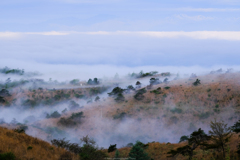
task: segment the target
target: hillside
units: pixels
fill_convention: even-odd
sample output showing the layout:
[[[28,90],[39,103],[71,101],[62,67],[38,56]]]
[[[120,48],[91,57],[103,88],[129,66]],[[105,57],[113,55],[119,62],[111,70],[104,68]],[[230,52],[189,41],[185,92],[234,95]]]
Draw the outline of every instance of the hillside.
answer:
[[[58,87],[47,84],[40,84],[33,86],[24,85],[20,87],[16,87],[9,89],[9,95],[4,97],[5,102],[2,102],[1,115],[0,120],[1,126],[12,128],[23,125],[29,126],[25,133],[49,142],[53,139],[58,139],[65,138],[75,143],[79,143],[79,139],[84,136],[88,135],[93,138],[99,146],[106,148],[111,144],[117,144],[117,147],[122,155],[126,157],[131,148],[124,148],[129,143],[134,143],[139,140],[145,143],[149,143],[149,147],[147,151],[154,159],[165,159],[168,151],[182,145],[183,144],[176,144],[181,136],[190,134],[201,127],[207,134],[210,129],[210,122],[214,120],[222,120],[230,126],[240,119],[240,97],[239,93],[240,89],[239,84],[240,73],[234,73],[217,73],[191,77],[178,77],[167,75],[157,75],[139,78],[127,79],[122,79],[106,81],[101,85],[87,85],[83,86],[69,85]],[[231,151],[234,156],[237,149],[238,142],[236,136],[231,141]],[[158,78],[163,82],[149,84],[153,78]],[[128,86],[136,83],[138,80],[142,85],[137,85],[132,88]],[[192,85],[198,79],[200,80],[200,84]],[[199,150],[199,157],[203,156],[202,150]],[[154,152],[154,150],[164,150],[161,152]]]
[[[15,155],[17,160],[31,160],[29,159],[40,160],[45,159],[58,160],[65,157],[70,157],[74,160],[80,159],[78,157],[78,156],[65,150],[61,148],[58,148],[42,140],[27,135],[23,133],[13,132],[15,131],[4,128],[0,127],[0,154],[11,152]]]

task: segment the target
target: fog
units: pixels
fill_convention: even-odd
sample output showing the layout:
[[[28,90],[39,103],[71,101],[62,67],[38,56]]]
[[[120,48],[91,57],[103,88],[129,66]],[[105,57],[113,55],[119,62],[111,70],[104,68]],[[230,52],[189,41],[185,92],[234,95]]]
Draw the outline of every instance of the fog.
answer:
[[[157,103],[141,103],[133,100],[134,93],[124,94],[126,102],[120,103],[115,102],[113,97],[109,97],[107,93],[111,92],[114,87],[118,86],[124,89],[129,85],[133,85],[135,88],[136,81],[140,81],[143,87],[149,86],[149,79],[152,77],[159,78],[162,82],[166,77],[161,77],[160,73],[170,72],[171,76],[167,77],[169,82],[160,84],[161,87],[183,85],[190,85],[186,83],[193,72],[200,78],[204,85],[210,84],[213,78],[215,82],[222,81],[216,76],[223,75],[230,79],[225,73],[234,66],[225,66],[220,73],[217,72],[219,66],[208,68],[196,66],[190,67],[159,67],[155,66],[137,67],[132,68],[128,67],[98,66],[97,69],[103,68],[108,69],[105,74],[96,72],[93,66],[89,67],[89,77],[82,76],[83,69],[74,73],[74,68],[66,77],[67,69],[65,65],[62,69],[51,68],[50,65],[49,69],[31,76],[8,74],[1,74],[1,83],[5,84],[6,77],[15,80],[32,80],[27,83],[8,89],[16,100],[12,104],[0,107],[0,113],[1,125],[12,128],[18,127],[19,123],[29,126],[26,133],[32,136],[37,137],[50,142],[53,139],[66,138],[72,142],[79,143],[80,138],[87,135],[94,138],[99,146],[107,148],[111,144],[116,144],[121,147],[133,142],[140,140],[146,143],[154,141],[176,143],[182,135],[189,135],[194,129],[201,128],[207,132],[210,128],[208,123],[196,120],[186,122],[185,120],[195,114],[203,114],[208,111],[197,95],[193,94],[189,105],[184,106],[181,108],[187,117],[178,119],[178,124],[172,122],[170,116],[174,117],[173,110],[178,107],[171,97],[182,97],[176,94],[170,95],[164,100],[165,104],[160,107]],[[73,98],[57,101],[51,105],[44,105],[44,103],[40,103],[32,107],[27,103],[27,99],[38,99],[42,97],[42,102],[47,96],[54,99],[54,95],[59,93],[68,94],[81,92],[83,95],[88,89],[105,86],[108,87],[100,93],[89,95],[82,99]],[[73,113],[84,112],[84,117],[78,126],[72,127],[63,126],[58,124],[59,118],[47,118],[47,114],[50,115],[56,111],[63,117],[67,118]],[[221,111],[221,113],[212,117],[227,121],[232,125],[233,121],[229,121],[229,117],[233,116],[235,111],[230,103],[229,106]],[[100,84],[91,86],[86,84],[71,85],[69,80],[78,79],[85,82],[94,77],[100,78],[103,77]],[[158,71],[158,75],[136,79],[127,77],[129,73],[138,73],[141,71]],[[71,99],[78,104],[77,108],[71,110]],[[238,73],[239,67],[235,67],[231,72]],[[94,102],[96,96],[100,96],[100,102]],[[120,118],[113,118],[122,114],[123,112],[127,114]],[[124,105],[131,105],[132,108],[124,109]],[[42,83],[34,81],[39,79],[43,79]],[[209,75],[214,76],[210,79],[204,77]],[[200,107],[194,107],[194,110],[188,108],[195,105]],[[49,72],[53,72],[49,81]],[[24,68],[26,75],[28,75],[28,70]],[[212,71],[216,71],[214,74],[208,74]],[[58,83],[53,81],[58,79]],[[43,87],[43,91],[38,89]],[[73,66],[67,66],[72,69]],[[177,76],[178,80],[174,80]],[[35,94],[34,98],[32,94]]]

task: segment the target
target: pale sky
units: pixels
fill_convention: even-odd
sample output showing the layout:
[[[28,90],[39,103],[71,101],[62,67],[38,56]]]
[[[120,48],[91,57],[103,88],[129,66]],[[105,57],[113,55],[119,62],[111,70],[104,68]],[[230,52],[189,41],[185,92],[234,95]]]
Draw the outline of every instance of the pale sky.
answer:
[[[198,66],[202,67],[225,66],[239,66],[240,52],[240,0],[174,0],[170,1],[150,0],[2,0],[0,3],[0,67],[7,66],[11,68],[15,67],[33,70],[40,70],[43,68],[57,70],[58,66],[71,66],[74,68],[85,65],[87,73],[87,66],[113,66],[117,71],[116,67],[141,68],[152,66],[161,67],[172,66],[177,68],[182,67]]]

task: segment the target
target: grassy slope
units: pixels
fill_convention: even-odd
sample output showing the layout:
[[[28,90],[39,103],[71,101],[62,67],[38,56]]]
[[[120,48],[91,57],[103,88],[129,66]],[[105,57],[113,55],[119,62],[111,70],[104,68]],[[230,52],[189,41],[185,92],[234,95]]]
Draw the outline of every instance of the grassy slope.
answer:
[[[57,148],[44,141],[27,135],[23,133],[18,133],[8,129],[0,127],[0,152],[2,153],[9,152],[13,152],[17,158],[18,159],[25,160],[29,159],[40,160],[46,159],[57,160],[67,151],[63,150],[65,149]],[[71,153],[69,153],[73,158],[73,160],[79,159],[77,158],[79,157]],[[30,145],[33,149],[27,149]]]
[[[130,117],[134,119],[139,119],[139,123],[148,125],[150,120],[155,120],[163,125],[160,126],[169,129],[177,129],[173,132],[181,136],[187,130],[191,133],[194,128],[204,125],[208,125],[210,121],[216,118],[225,120],[226,123],[232,124],[240,119],[239,113],[240,109],[240,93],[239,95],[240,87],[238,81],[240,77],[240,73],[230,73],[232,74],[210,75],[198,77],[201,81],[201,85],[197,86],[192,85],[196,78],[192,80],[186,79],[176,80],[166,84],[161,84],[154,86],[144,94],[145,98],[141,101],[138,101],[133,98],[134,93],[127,95],[125,95],[126,101],[121,103],[117,103],[111,98],[109,98],[105,101],[103,101],[86,105],[84,109],[80,109],[76,111],[84,111],[85,119],[84,123],[77,127],[75,127],[75,131],[79,132],[83,129],[88,131],[90,135],[94,136],[99,131],[92,129],[95,123],[99,118],[101,111],[103,116],[112,119],[116,115],[125,112],[127,117]],[[147,150],[153,159],[166,159],[166,152],[184,144],[170,144],[160,143],[150,143],[149,149]],[[60,119],[48,119],[41,122],[42,126],[50,124],[53,126],[57,126],[57,121]],[[231,152],[235,152],[238,141],[237,136],[235,136],[230,143]],[[123,157],[127,157],[130,148],[120,148],[120,153]],[[46,90],[43,94],[39,91],[38,95],[49,96],[53,96],[57,93],[51,93]],[[210,157],[210,153],[200,151],[199,149],[197,156],[200,158],[206,154]],[[159,87],[162,87],[160,94],[149,93]],[[152,136],[158,136],[158,131],[156,128],[153,132]],[[26,96],[32,94],[25,91]],[[165,89],[166,85],[170,87],[169,89]],[[71,112],[64,116],[70,116]],[[191,129],[191,123],[195,125]],[[121,119],[117,119],[114,121],[121,121]],[[66,90],[66,92],[70,92],[70,90]],[[70,98],[74,98],[72,94]],[[91,118],[91,121],[86,120]],[[26,148],[28,144],[24,147]]]

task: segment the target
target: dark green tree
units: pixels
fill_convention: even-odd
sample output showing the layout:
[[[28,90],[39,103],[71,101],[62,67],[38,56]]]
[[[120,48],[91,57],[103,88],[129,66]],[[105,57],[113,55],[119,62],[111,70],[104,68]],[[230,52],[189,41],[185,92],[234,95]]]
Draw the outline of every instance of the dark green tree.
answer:
[[[133,160],[131,159],[135,158],[135,160],[149,160],[151,159],[148,155],[144,150],[147,146],[142,143],[143,142],[137,141],[135,145],[134,145],[130,151],[129,156],[129,160]]]
[[[114,145],[110,145],[108,149],[108,153],[115,151],[117,148],[116,149],[116,144]]]
[[[193,156],[193,152],[197,147],[201,146],[205,146],[207,141],[211,138],[210,137],[206,135],[202,129],[200,128],[199,127],[198,131],[194,131],[190,136],[191,137],[187,139],[188,143],[188,144],[182,147],[180,147],[175,150],[171,150],[168,154],[172,154],[168,157],[173,157],[178,155],[181,154],[184,156],[189,156],[189,158],[187,159],[191,160]],[[181,140],[182,139],[186,139],[186,137],[184,138],[181,137],[180,142]]]
[[[196,86],[200,84],[201,84],[199,79],[195,79],[197,80],[194,82],[193,81],[193,85]]]
[[[120,158],[120,154],[118,150],[116,150],[114,158]]]

